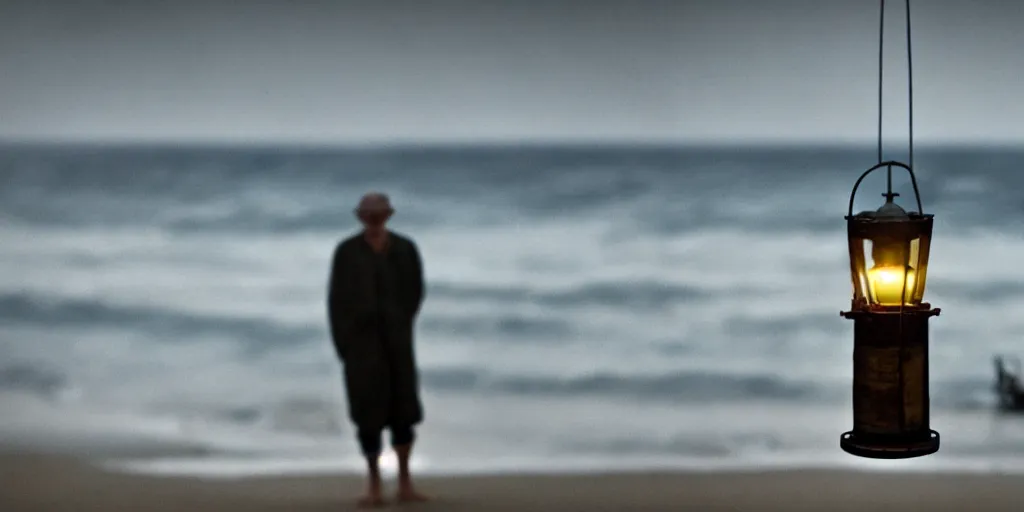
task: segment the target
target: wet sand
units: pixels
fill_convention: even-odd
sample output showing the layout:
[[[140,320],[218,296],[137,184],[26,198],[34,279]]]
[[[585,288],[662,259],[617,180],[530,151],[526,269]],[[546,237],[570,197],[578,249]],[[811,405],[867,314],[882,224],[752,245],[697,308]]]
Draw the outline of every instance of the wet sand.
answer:
[[[651,473],[439,477],[423,478],[421,487],[434,498],[427,504],[401,505],[401,509],[429,511],[557,511],[561,512],[628,511],[806,511],[811,512],[878,511],[1020,511],[1024,505],[1024,476],[938,474],[934,475],[801,470],[740,473]],[[178,511],[199,512],[324,511],[353,510],[363,482],[358,476],[273,477],[227,480],[137,476],[108,472],[76,459],[28,454],[0,454],[0,512],[61,511],[90,512],[137,511]]]

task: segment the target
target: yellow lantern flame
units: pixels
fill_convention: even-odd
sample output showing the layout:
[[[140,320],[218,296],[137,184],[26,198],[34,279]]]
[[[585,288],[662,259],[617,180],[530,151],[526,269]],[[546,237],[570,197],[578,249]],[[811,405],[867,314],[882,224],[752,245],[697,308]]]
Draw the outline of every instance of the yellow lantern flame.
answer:
[[[905,266],[881,266],[877,265],[868,271],[868,280],[875,303],[884,306],[910,305],[915,287],[915,273],[913,269]]]

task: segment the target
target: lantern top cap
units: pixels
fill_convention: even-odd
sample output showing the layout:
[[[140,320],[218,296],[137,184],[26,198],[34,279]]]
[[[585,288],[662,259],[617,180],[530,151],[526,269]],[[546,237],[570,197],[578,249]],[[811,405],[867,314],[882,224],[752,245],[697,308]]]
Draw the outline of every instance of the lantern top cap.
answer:
[[[901,207],[895,203],[890,201],[888,201],[880,207],[874,214],[878,217],[891,218],[896,217],[905,218],[909,217],[906,211]]]
[[[900,206],[892,201],[888,201],[875,211],[864,211],[855,216],[866,220],[887,221],[903,221],[910,220],[911,215]]]

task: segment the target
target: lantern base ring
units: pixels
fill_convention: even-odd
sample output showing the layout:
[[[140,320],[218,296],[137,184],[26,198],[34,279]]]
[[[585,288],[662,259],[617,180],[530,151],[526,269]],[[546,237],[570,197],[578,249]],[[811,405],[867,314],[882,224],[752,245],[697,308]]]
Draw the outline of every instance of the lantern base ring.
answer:
[[[929,430],[928,438],[917,441],[906,442],[908,440],[891,441],[887,442],[882,439],[858,439],[854,432],[845,432],[840,439],[840,446],[846,452],[852,455],[866,458],[881,459],[903,459],[919,457],[928,455],[938,452],[940,445],[940,434],[934,430]]]

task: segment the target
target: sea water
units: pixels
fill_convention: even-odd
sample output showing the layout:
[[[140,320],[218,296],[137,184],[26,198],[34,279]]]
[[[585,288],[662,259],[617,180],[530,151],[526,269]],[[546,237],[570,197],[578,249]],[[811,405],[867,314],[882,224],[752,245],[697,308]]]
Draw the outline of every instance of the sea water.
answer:
[[[219,475],[356,470],[361,466],[353,429],[348,421],[339,367],[328,339],[324,298],[334,244],[358,229],[351,211],[361,194],[374,189],[390,193],[397,211],[392,228],[416,239],[423,257],[429,287],[416,334],[426,414],[415,459],[422,471],[444,472],[843,467],[999,471],[1024,469],[1024,420],[993,413],[993,354],[1024,354],[1024,191],[1023,151],[1004,148],[920,148],[915,159],[924,209],[936,215],[927,298],[943,312],[931,321],[932,424],[943,436],[939,454],[914,461],[869,463],[840,452],[837,438],[850,427],[852,323],[839,317],[851,296],[844,217],[853,180],[876,161],[872,147],[594,147],[327,149],[6,146],[0,157],[0,443],[89,454],[134,471]],[[854,211],[880,206],[886,177],[879,171],[862,185]],[[893,179],[906,209],[917,209],[908,177],[897,171]]]

